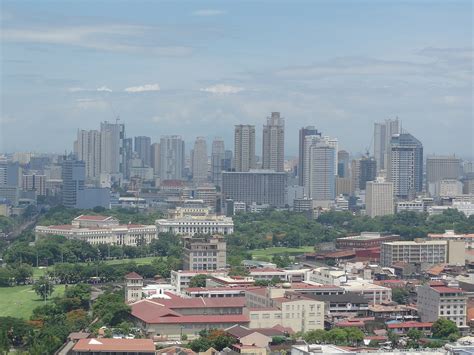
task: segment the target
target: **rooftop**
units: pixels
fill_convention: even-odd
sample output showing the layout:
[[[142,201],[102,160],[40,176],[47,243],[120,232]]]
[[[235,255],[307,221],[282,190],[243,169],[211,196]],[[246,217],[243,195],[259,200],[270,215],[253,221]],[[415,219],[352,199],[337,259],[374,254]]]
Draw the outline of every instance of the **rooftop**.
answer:
[[[111,216],[93,215],[81,215],[73,219],[76,221],[104,221],[108,220],[115,219],[115,218]]]
[[[100,338],[101,339],[94,338],[89,339],[80,339],[77,343],[73,348],[74,351],[83,351],[106,352],[112,352],[116,351],[127,352],[146,352],[155,353],[155,345],[151,339],[122,339]]]
[[[427,322],[421,322],[411,321],[413,322],[408,322],[396,323],[388,324],[388,328],[390,329],[399,328],[413,328],[426,327],[430,327],[434,324],[433,323]]]

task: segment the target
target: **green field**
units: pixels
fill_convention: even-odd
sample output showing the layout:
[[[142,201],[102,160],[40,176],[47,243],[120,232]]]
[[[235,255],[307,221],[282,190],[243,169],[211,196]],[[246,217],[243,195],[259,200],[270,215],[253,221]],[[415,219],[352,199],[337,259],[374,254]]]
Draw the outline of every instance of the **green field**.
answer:
[[[144,258],[126,259],[117,259],[101,261],[107,264],[113,265],[122,264],[130,262],[135,262],[137,265],[150,264],[155,257],[142,257]],[[52,265],[48,267],[34,267],[33,270],[33,276],[34,278],[38,278],[41,276],[45,275],[48,270],[53,270],[53,269]]]
[[[283,254],[296,255],[304,253],[313,252],[315,247],[309,246],[305,246],[297,248],[279,247],[272,247],[264,249],[256,249],[251,251],[252,258],[257,260],[260,258],[270,258],[274,255],[279,254]]]
[[[28,286],[2,287],[0,289],[0,316],[10,316],[20,318],[29,319],[30,315],[35,307],[45,304],[32,289],[31,285]],[[56,285],[52,296],[59,296],[63,294],[65,286],[63,285]],[[50,303],[50,300],[46,301]]]

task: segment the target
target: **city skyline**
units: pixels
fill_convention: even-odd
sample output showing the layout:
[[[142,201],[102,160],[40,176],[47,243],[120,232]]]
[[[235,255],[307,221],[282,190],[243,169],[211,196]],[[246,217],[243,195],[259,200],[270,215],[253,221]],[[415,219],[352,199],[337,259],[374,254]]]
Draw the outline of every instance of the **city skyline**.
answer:
[[[94,5],[94,16],[87,15],[85,7],[72,4],[2,2],[2,98],[0,151],[5,152],[21,151],[56,152],[70,151],[77,129],[93,130],[104,120],[113,121],[118,115],[127,127],[127,137],[147,135],[156,143],[162,135],[181,135],[187,146],[191,146],[197,136],[205,136],[209,147],[214,136],[222,136],[228,147],[232,145],[234,124],[256,125],[256,153],[261,156],[261,128],[270,111],[279,111],[286,118],[285,139],[285,156],[298,156],[298,129],[312,124],[320,131],[339,139],[340,148],[357,155],[372,145],[373,123],[399,117],[404,127],[423,142],[426,154],[456,154],[464,158],[472,158],[472,61],[471,34],[470,1],[436,2],[424,7],[423,2],[388,4],[372,2],[353,4],[344,1],[336,5],[324,1],[309,3],[256,2],[240,4],[213,2],[187,3],[179,7],[173,3],[163,2],[132,6],[125,1],[110,11],[110,2],[102,1]],[[284,31],[268,25],[284,17]],[[309,46],[304,34],[311,34],[313,41]]]

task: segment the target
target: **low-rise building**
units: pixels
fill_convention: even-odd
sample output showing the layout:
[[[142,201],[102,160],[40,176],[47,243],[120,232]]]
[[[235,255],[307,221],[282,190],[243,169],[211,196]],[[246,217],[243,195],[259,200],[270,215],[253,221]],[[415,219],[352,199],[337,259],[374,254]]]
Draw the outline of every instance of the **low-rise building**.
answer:
[[[440,234],[434,233],[429,233],[428,236],[431,240],[448,240],[463,241],[466,249],[473,249],[474,247],[474,233],[462,234],[458,234],[453,230],[446,230],[445,233]]]
[[[448,286],[441,282],[432,282],[434,283],[422,285],[417,287],[417,305],[419,314],[422,322],[434,322],[441,317],[452,321],[460,328],[466,328],[467,302],[467,297],[464,291],[457,287]]]
[[[373,232],[363,232],[359,235],[355,236],[349,236],[336,239],[336,248],[341,249],[351,248],[356,249],[365,249],[369,248],[380,247],[382,243],[387,242],[400,240],[400,235],[382,235],[381,233]]]
[[[214,270],[216,271],[210,270],[172,270],[170,277],[170,282],[173,287],[175,287],[177,293],[184,292],[184,289],[188,288],[190,281],[194,276],[202,274],[203,275],[227,276],[228,272],[225,270]]]
[[[417,239],[413,241],[400,241],[383,243],[381,247],[381,254],[380,261],[381,265],[389,267],[398,262],[404,262],[410,264],[420,263],[421,264],[433,264],[448,263],[451,265],[465,265],[465,250],[463,242],[452,240],[447,241],[443,240],[435,240]]]
[[[320,267],[312,270],[309,275],[309,281],[322,284],[326,284],[339,286],[347,281],[347,277],[346,272],[342,269],[334,267]]]
[[[183,267],[187,270],[214,270],[221,269],[226,267],[226,242],[223,237],[217,235],[210,237],[211,236],[193,237],[184,239],[183,258]]]
[[[102,354],[107,355],[111,354],[122,355],[127,355],[131,354],[138,355],[155,355],[155,346],[152,339],[128,339],[94,338],[86,338],[84,339],[79,339],[77,343],[73,347],[71,351],[71,355],[98,355]]]
[[[391,301],[392,299],[392,291],[390,288],[374,284],[373,282],[367,280],[359,279],[355,280],[349,280],[345,283],[340,286],[346,291],[344,292],[349,292],[363,296],[370,304],[378,304]]]
[[[171,219],[160,219],[156,221],[156,225],[157,233],[169,233],[186,236],[193,236],[196,234],[216,234],[225,235],[232,234],[234,230],[234,224],[231,217],[210,215],[208,216],[188,216]]]
[[[75,218],[70,225],[35,226],[35,235],[37,239],[46,236],[60,235],[70,239],[76,239],[85,241],[91,244],[99,244],[122,245],[135,246],[148,243],[157,238],[156,227],[153,225],[129,224],[119,224],[119,222],[115,217],[82,215]]]
[[[388,329],[396,334],[401,335],[405,335],[411,329],[415,329],[420,331],[424,333],[424,335],[430,335],[431,333],[431,328],[433,324],[432,322],[425,322],[409,321],[407,322],[401,322],[391,323],[387,325]]]

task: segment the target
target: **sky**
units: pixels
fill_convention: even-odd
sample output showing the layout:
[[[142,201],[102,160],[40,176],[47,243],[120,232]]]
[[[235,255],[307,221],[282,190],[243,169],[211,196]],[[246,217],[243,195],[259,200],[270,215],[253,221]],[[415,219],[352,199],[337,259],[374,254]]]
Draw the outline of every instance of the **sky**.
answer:
[[[62,152],[71,150],[78,129],[99,129],[101,121],[119,119],[126,124],[127,137],[146,135],[158,142],[160,135],[181,134],[189,147],[197,136],[208,137],[208,151],[214,136],[224,137],[228,149],[233,149],[233,125],[238,124],[255,124],[257,129],[257,153],[261,150],[262,126],[272,111],[279,111],[286,121],[286,155],[297,155],[298,128],[312,124],[326,135],[339,138],[339,148],[357,154],[373,148],[373,122],[399,117],[403,128],[421,140],[426,154],[455,154],[467,158],[474,157],[473,72],[473,2],[445,0],[434,1],[338,0],[316,1],[165,1],[115,0],[11,1],[1,0],[1,64],[0,151]]]

